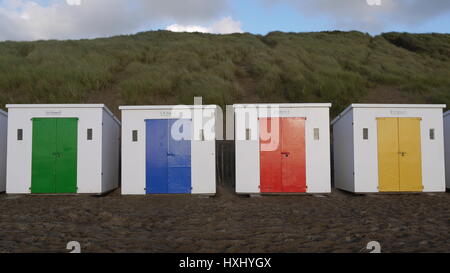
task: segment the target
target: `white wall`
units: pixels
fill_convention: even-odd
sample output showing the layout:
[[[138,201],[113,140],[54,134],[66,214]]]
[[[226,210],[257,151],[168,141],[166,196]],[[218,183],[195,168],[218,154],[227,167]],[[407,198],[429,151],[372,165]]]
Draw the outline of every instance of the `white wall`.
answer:
[[[354,178],[353,174],[354,170],[354,145],[353,116],[353,111],[351,110],[343,115],[337,122],[333,124],[333,148],[334,182],[336,188],[348,191],[354,191]]]
[[[443,126],[442,109],[438,108],[354,108],[354,117],[355,169],[355,192],[378,192],[378,173],[377,122],[376,118],[389,117],[409,117],[422,118],[421,125],[422,172],[424,192],[436,192],[445,191],[444,143],[443,136]],[[369,139],[364,141],[362,136],[363,128],[368,128],[369,132]],[[435,128],[435,140],[430,140],[429,135],[429,129]]]
[[[202,111],[197,111],[202,118],[203,122],[202,126],[198,127],[199,128],[192,127],[194,137],[191,143],[191,156],[192,188],[192,194],[216,194],[216,134],[221,137],[223,125],[221,115],[217,114],[216,109],[206,109]],[[205,134],[205,140],[200,142],[200,129],[205,128],[208,124],[208,128],[212,128],[211,134]]]
[[[450,111],[448,112],[447,112],[444,118],[445,136],[445,151],[446,169],[446,187],[449,188],[450,188]]]
[[[237,108],[235,111],[234,121],[235,129],[235,181],[236,192],[244,194],[253,193],[260,193],[260,158],[259,135],[259,125],[257,121],[258,116],[258,112],[256,108]],[[250,140],[246,140],[246,129],[250,129],[251,136]],[[240,116],[245,117],[244,121],[239,119]]]
[[[7,146],[7,125],[8,119],[6,113],[0,110],[0,164],[0,192],[4,192],[6,189],[6,165],[7,149],[6,144]]]
[[[120,155],[120,123],[104,108],[102,112],[103,114],[102,118],[103,120],[102,143],[102,192],[107,192],[113,190],[119,186],[119,179],[120,167],[119,163]]]
[[[122,194],[128,195],[145,194],[146,180],[146,119],[155,119],[180,118],[168,109],[140,109],[136,110],[122,110]],[[216,194],[216,186],[215,131],[217,128],[215,117],[216,108],[203,110],[203,122],[202,126],[191,126],[193,139],[191,143],[191,170],[192,194]],[[211,127],[211,134],[205,133],[205,140],[200,142],[200,130]],[[138,142],[132,142],[132,130],[138,130]],[[190,115],[182,118],[193,118],[193,109],[189,110]]]
[[[267,113],[267,111],[258,111],[251,113],[255,108],[247,108],[235,107],[235,114],[236,176],[236,192],[244,194],[253,193],[259,193],[260,175],[259,118],[270,117],[306,117],[305,128],[306,156],[306,181],[308,193],[327,193],[331,191],[330,164],[330,142],[329,119],[329,107],[308,107],[281,107],[279,113]],[[314,128],[319,128],[320,134],[320,140],[313,140],[313,132]],[[245,140],[246,128],[251,128],[252,140]],[[245,119],[237,118],[245,116]]]
[[[102,157],[101,145],[102,139],[102,108],[9,108],[7,167],[7,193],[14,194],[25,194],[30,193],[31,181],[32,151],[32,118],[79,118],[78,124],[77,173],[77,181],[78,193],[100,193],[102,189],[101,177],[102,165],[101,157]],[[91,141],[87,140],[87,128],[92,128],[94,133]],[[23,129],[23,140],[18,142],[17,138],[17,129]]]

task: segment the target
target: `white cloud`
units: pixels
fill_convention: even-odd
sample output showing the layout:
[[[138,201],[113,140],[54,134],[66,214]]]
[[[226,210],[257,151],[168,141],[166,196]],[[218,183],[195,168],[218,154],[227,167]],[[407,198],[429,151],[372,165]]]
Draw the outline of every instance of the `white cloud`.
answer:
[[[212,32],[215,33],[223,34],[232,33],[242,33],[243,31],[241,27],[242,23],[238,21],[234,21],[231,17],[226,17],[221,20],[217,22],[212,25]]]
[[[165,29],[174,32],[194,32],[207,33],[211,32],[210,28],[196,25],[188,25],[172,24],[174,25],[170,25]]]
[[[66,0],[66,2],[68,5],[75,6],[75,5],[77,6],[81,5],[81,0]]]
[[[131,33],[135,31],[145,29],[149,26],[166,22],[174,22],[178,24],[204,24],[216,20],[226,12],[228,7],[228,0],[101,0],[54,0],[45,6],[31,0],[0,0],[0,40],[25,40],[48,39],[73,39],[99,37]]]
[[[164,18],[169,20],[173,20],[180,24],[203,24],[221,17],[229,10],[229,0],[137,0],[140,4],[142,9],[148,13],[145,15],[155,18]],[[136,0],[124,0],[132,2]]]
[[[230,17],[226,17],[214,23],[210,26],[190,25],[186,25],[174,24],[167,27],[166,30],[177,32],[193,32],[208,33],[223,34],[238,33],[242,33],[241,24],[239,21],[235,21]]]

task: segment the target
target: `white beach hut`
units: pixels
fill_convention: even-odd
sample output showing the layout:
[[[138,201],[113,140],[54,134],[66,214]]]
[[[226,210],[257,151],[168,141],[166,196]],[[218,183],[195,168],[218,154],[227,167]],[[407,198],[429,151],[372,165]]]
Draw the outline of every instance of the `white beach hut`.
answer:
[[[122,113],[122,194],[127,195],[152,194],[191,194],[214,195],[216,191],[216,139],[221,138],[222,132],[222,122],[221,113],[216,105],[194,106],[123,106],[119,107]]]
[[[5,192],[6,188],[6,158],[7,152],[6,154],[7,148],[6,149],[7,142],[7,124],[8,116],[6,112],[2,110],[0,110],[0,193]]]
[[[26,105],[17,104],[7,105],[9,116],[8,128],[7,185],[7,194],[101,194],[112,190],[118,187],[119,178],[120,123],[103,104],[32,104]]]
[[[440,192],[445,190],[444,142],[443,135],[443,109],[445,105],[376,104],[375,104],[352,104],[337,117],[332,122],[334,165],[334,183],[336,188],[357,193],[390,192]]]
[[[236,188],[237,194],[268,194],[307,193],[327,193],[331,192],[330,169],[330,152],[329,109],[332,104],[238,104],[234,105]]]

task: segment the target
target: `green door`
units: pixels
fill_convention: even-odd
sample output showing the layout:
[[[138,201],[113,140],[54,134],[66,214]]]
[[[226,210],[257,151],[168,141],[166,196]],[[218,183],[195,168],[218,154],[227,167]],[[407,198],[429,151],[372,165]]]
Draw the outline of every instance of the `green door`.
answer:
[[[32,157],[32,182],[31,193],[55,193],[54,183],[55,185],[55,165],[56,159],[55,155],[56,151],[56,119],[39,118],[41,119],[33,119]]]
[[[32,174],[31,193],[77,193],[77,143],[78,119],[74,118],[33,118],[33,125],[32,154]]]

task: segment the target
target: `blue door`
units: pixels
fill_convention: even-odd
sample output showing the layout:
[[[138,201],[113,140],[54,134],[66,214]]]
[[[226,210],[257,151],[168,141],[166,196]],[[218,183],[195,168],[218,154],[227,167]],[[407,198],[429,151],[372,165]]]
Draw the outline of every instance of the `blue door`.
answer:
[[[146,193],[151,194],[174,194],[191,193],[191,144],[190,140],[191,132],[191,120],[164,119],[159,120],[146,120]]]
[[[168,174],[167,170],[168,166],[167,158],[168,138],[168,133],[167,129],[168,125],[167,120],[146,120],[146,193],[168,193]]]
[[[168,151],[167,155],[168,165],[168,193],[191,193],[191,120],[176,120],[172,119],[167,121],[169,126]]]

